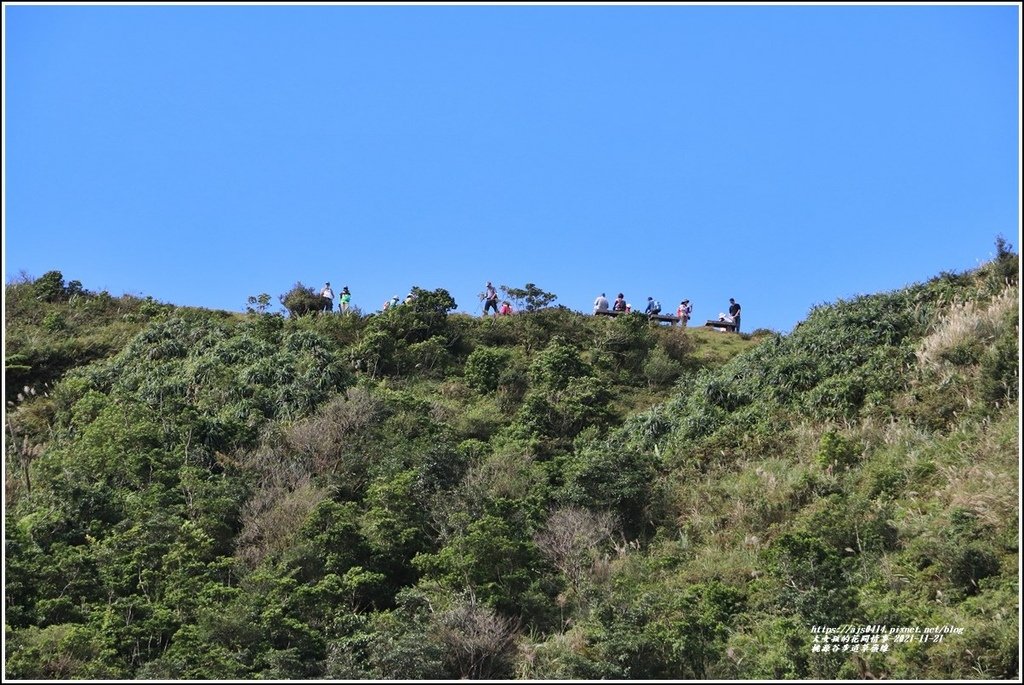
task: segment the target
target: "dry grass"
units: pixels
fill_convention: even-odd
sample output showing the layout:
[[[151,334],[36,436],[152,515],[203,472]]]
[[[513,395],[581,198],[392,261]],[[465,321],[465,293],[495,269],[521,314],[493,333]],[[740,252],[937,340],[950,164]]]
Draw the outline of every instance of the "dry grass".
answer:
[[[909,540],[919,537],[939,537],[949,513],[958,510],[970,511],[984,526],[994,529],[1002,529],[1019,519],[1019,500],[1018,462],[1019,448],[1018,404],[1003,409],[997,420],[972,423],[959,430],[938,440],[915,437],[909,428],[894,429],[895,438],[905,440],[895,449],[904,451],[904,469],[911,474],[918,463],[929,461],[934,464],[934,474],[926,481],[912,480],[902,499],[897,503],[895,519],[902,539]]]
[[[690,583],[703,582],[710,578],[717,578],[726,583],[742,587],[757,575],[757,570],[760,565],[759,554],[765,543],[755,535],[748,535],[739,545],[730,541],[716,542],[699,548],[693,560],[689,562],[678,577],[679,581]]]
[[[972,512],[982,521],[994,527],[1003,526],[1018,519],[1020,498],[1018,477],[1019,431],[1017,424],[1018,404],[1005,409],[998,421],[984,423],[958,443],[959,448],[966,452],[963,459],[939,468],[946,482],[945,487],[936,494],[947,510],[961,508]],[[1018,438],[1011,442],[1006,439],[1015,432]]]
[[[1019,309],[1019,286],[1014,284],[1006,287],[989,301],[981,304],[975,301],[955,302],[948,306],[932,332],[922,340],[916,352],[919,363],[923,368],[940,368],[948,363],[947,358],[958,347],[979,342],[986,344],[997,338],[1006,315]]]
[[[252,569],[265,558],[282,551],[291,545],[294,537],[311,511],[327,496],[325,491],[304,478],[300,482],[287,485],[282,483],[266,484],[242,507],[242,529],[237,538],[236,556]]]

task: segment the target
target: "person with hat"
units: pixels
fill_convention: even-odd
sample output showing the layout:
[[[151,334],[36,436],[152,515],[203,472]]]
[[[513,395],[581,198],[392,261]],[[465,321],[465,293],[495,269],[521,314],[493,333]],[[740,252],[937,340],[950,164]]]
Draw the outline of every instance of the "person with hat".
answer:
[[[644,313],[651,319],[660,314],[661,308],[660,303],[653,298],[649,296],[648,298],[648,303]]]
[[[321,291],[320,295],[323,300],[321,311],[328,312],[333,311],[333,301],[334,295],[329,282],[326,282],[324,287]]]
[[[494,316],[498,316],[498,296],[496,291],[491,282],[488,281],[485,288],[484,297],[484,309],[483,316],[487,316],[489,309],[493,308]]]
[[[684,299],[679,304],[676,315],[678,318],[681,327],[686,327],[689,319],[692,313],[692,306],[688,299]]]

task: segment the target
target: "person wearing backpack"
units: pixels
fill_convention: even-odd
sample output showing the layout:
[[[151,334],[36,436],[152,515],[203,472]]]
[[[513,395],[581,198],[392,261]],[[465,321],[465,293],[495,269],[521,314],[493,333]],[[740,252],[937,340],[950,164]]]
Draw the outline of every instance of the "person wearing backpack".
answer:
[[[651,319],[659,314],[661,310],[661,306],[659,302],[652,297],[648,296],[648,303],[645,312],[648,316],[649,319]]]
[[[686,327],[689,319],[692,313],[692,306],[688,300],[684,299],[680,303],[677,309],[676,316],[678,317],[681,327]]]

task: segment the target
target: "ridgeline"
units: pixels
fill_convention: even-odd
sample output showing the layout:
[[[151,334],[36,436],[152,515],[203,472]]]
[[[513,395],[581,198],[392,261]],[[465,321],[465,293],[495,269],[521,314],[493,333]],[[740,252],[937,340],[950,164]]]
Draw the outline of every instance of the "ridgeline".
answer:
[[[549,307],[497,319],[458,315],[446,290],[418,291],[415,301],[379,314],[281,316],[263,305],[242,314],[173,306],[142,298],[90,292],[56,272],[6,285],[5,677],[23,679],[811,679],[860,678],[917,679],[1019,678],[1019,331],[1018,256],[1001,245],[997,258],[976,270],[817,307],[786,337],[766,330],[744,335],[653,326],[640,314],[605,319]]]

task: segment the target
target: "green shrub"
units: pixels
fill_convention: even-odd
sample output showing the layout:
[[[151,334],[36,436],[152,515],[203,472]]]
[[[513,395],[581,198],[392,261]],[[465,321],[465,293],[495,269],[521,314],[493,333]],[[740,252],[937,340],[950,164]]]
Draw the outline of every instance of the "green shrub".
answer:
[[[661,387],[669,385],[681,375],[683,370],[682,366],[664,351],[659,348],[651,352],[643,368],[644,375],[651,387]]]
[[[49,271],[32,283],[36,299],[46,302],[56,302],[64,299],[66,295],[63,276],[60,271]]]
[[[597,328],[596,345],[601,360],[605,360],[602,365],[608,368],[621,370],[630,375],[639,375],[649,352],[656,344],[655,331],[642,313],[635,312],[629,315],[621,315],[609,320],[600,317],[594,323]],[[673,342],[668,343],[668,347],[672,347],[676,343],[673,336]]]
[[[548,345],[536,358],[530,368],[530,376],[533,383],[549,390],[557,390],[564,389],[569,383],[571,379],[588,376],[590,372],[589,368],[577,349],[567,343],[559,337],[555,337]]]
[[[833,431],[828,431],[821,436],[815,458],[819,465],[830,470],[836,470],[847,469],[857,462],[860,455],[858,447],[854,442]]]
[[[48,331],[53,333],[62,331],[67,329],[67,322],[64,316],[60,313],[56,311],[50,311],[44,316],[42,323],[43,328]]]
[[[318,312],[323,309],[325,300],[311,287],[304,286],[301,282],[297,282],[290,291],[279,296],[279,300],[292,317],[298,317]]]
[[[647,514],[648,507],[651,502],[656,473],[656,463],[653,455],[629,451],[619,452],[600,447],[590,447],[574,455],[563,467],[562,479],[564,483],[558,497],[567,504],[597,509],[606,508],[617,513],[621,525],[628,535],[635,536],[646,529],[649,521]]]
[[[479,347],[470,354],[466,361],[464,369],[464,376],[468,385],[473,388],[482,392],[491,392],[497,389],[501,378],[513,356],[512,351],[504,348],[484,347]]]
[[[429,339],[409,345],[404,354],[405,360],[403,367],[408,368],[415,374],[428,377],[443,377],[451,363],[451,357],[448,351],[446,338],[436,335]]]
[[[124,672],[117,662],[113,651],[98,630],[83,625],[69,624],[55,624],[43,628],[31,627],[9,634],[7,638],[7,656],[4,674],[6,678],[34,680],[43,679],[102,679],[123,677]]]
[[[671,360],[683,364],[692,363],[697,346],[693,336],[682,328],[671,327],[659,334],[657,344]]]
[[[789,680],[807,678],[810,658],[810,634],[806,625],[789,617],[780,617],[768,615],[742,630],[733,632],[728,641],[726,650],[733,658],[720,659],[709,674],[709,678],[759,680]]]
[[[765,564],[771,579],[775,584],[770,593],[780,610],[798,615],[809,625],[837,626],[849,622],[855,605],[855,598],[848,584],[841,558],[832,545],[809,533],[785,533],[775,540],[765,553]]]
[[[448,313],[456,307],[456,303],[447,290],[440,288],[431,292],[414,286],[411,291],[414,297],[411,303],[399,305],[372,317],[367,324],[367,330],[386,332],[399,343],[412,344],[423,342],[435,337],[440,337],[446,349],[456,337],[448,324]]]
[[[350,348],[350,354],[354,368],[367,373],[372,377],[382,374],[389,374],[398,371],[398,360],[400,349],[391,335],[385,331],[368,328],[363,331],[358,343]]]
[[[1006,402],[1018,395],[1019,383],[1019,357],[1020,351],[1019,328],[1019,315],[1017,311],[1011,311],[1004,319],[999,337],[980,355],[979,391],[982,398],[992,405]]]

